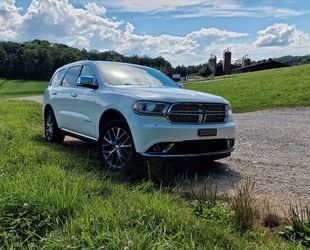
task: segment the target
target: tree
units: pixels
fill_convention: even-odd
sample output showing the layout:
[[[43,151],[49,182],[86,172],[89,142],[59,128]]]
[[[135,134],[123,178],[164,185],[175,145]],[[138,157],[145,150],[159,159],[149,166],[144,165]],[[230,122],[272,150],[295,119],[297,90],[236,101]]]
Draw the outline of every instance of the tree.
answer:
[[[203,77],[206,77],[212,74],[212,72],[208,65],[206,64],[205,64],[201,66],[198,72],[198,76],[199,75]]]

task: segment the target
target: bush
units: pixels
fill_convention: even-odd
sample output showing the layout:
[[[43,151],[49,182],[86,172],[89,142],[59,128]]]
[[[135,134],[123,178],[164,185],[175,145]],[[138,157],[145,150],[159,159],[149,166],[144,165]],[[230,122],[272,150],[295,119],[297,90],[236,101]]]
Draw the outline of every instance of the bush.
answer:
[[[296,243],[300,243],[306,247],[310,247],[310,210],[308,205],[304,207],[300,204],[295,206],[290,206],[288,218],[289,226],[285,227],[285,229],[279,233],[283,236],[283,237],[287,239]]]
[[[280,224],[281,220],[280,216],[276,215],[278,214],[272,213],[267,213],[264,217],[263,222],[265,227],[271,228],[278,227]]]

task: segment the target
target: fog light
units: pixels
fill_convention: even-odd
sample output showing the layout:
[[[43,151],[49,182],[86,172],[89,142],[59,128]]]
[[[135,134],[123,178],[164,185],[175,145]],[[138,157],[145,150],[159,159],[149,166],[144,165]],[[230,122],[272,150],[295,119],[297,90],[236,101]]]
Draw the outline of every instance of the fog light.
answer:
[[[228,149],[232,149],[234,147],[235,143],[235,139],[229,139],[225,141],[227,142],[227,147]]]
[[[154,145],[146,152],[158,154],[159,153],[164,154],[171,150],[174,145],[174,143],[159,143]]]
[[[152,151],[155,152],[160,152],[161,149],[159,145],[155,145],[154,147],[153,145]]]

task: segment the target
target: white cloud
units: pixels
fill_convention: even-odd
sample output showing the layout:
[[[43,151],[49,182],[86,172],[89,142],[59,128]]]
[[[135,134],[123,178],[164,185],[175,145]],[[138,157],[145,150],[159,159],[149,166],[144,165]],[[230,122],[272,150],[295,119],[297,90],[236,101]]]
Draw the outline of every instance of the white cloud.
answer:
[[[226,47],[231,47],[235,58],[245,53],[252,53],[255,57],[264,56],[271,57],[278,53],[285,53],[277,47],[284,46],[288,50],[286,54],[307,53],[310,48],[310,35],[302,32],[287,24],[276,24],[258,32],[258,39],[253,44],[245,44],[240,41],[249,34],[213,28],[203,28],[181,36],[165,34],[159,36],[144,34],[136,34],[134,24],[108,17],[106,8],[96,4],[86,4],[84,8],[76,8],[67,0],[32,0],[31,4],[24,14],[15,6],[15,0],[3,0],[0,4],[0,40],[25,41],[35,39],[44,39],[54,42],[64,43],[78,48],[95,49],[102,51],[113,50],[126,55],[136,54],[141,55],[147,55],[152,57],[163,56],[173,64],[196,64],[205,62],[211,53],[216,53],[219,57]],[[269,49],[273,45],[278,45],[275,49]]]
[[[266,29],[258,31],[257,40],[253,43],[258,47],[274,47],[274,46],[295,48],[305,48],[310,47],[310,35],[301,31],[297,30],[294,25],[290,25],[283,23],[279,23],[268,27]]]
[[[263,6],[257,5],[253,7],[248,7],[239,3],[235,0],[190,0],[192,1],[184,0],[150,0],[146,1],[138,0],[119,0],[117,1],[107,1],[105,4],[110,7],[115,8],[121,11],[151,13],[159,13],[172,12],[172,16],[176,18],[186,18],[207,16],[220,17],[271,17],[282,18],[302,15],[305,11],[288,8],[284,8],[267,5]]]
[[[294,32],[295,34],[296,29],[294,26],[286,24],[280,23],[282,24],[275,24],[266,28],[266,29],[258,31],[258,37],[254,44],[258,46],[258,47],[279,46],[286,46],[290,44],[293,40]]]
[[[20,25],[22,21],[21,17],[19,13],[20,9],[16,7],[14,3],[16,1],[12,0],[3,0],[0,4],[0,36],[2,40],[10,40],[15,39],[18,35],[16,31],[16,27],[20,26]]]
[[[190,0],[192,1],[184,0],[146,0],[118,0],[116,1],[105,1],[104,5],[105,4],[110,7],[125,11],[134,12],[154,12],[169,11],[184,7],[188,7],[192,6],[199,5],[205,2],[205,0]],[[80,2],[85,2],[82,0],[80,0]]]
[[[187,18],[208,16],[213,17],[253,17],[262,18],[266,17],[285,18],[295,16],[303,15],[305,11],[296,10],[292,9],[269,6],[246,7],[238,4],[229,4],[219,5],[215,4],[211,5],[202,5],[186,10],[181,11],[173,15],[176,18]]]
[[[32,0],[31,4],[25,14],[21,14],[14,4],[14,0],[4,0],[5,4],[2,9],[6,10],[5,14],[1,15],[0,27],[4,27],[3,32],[10,32],[15,35],[7,36],[7,39],[21,41],[36,39],[46,39],[55,42],[61,42],[75,47],[91,49],[97,49],[102,51],[111,50],[126,54],[134,54],[154,56],[163,56],[173,63],[188,63],[203,48],[209,43],[216,41],[225,41],[246,36],[247,34],[211,28],[203,28],[183,36],[174,36],[165,34],[158,36],[136,34],[134,28],[133,24],[115,20],[107,17],[105,8],[94,3],[85,5],[85,8],[76,8],[66,0]],[[12,23],[9,21],[14,21],[14,25],[6,28],[5,23]],[[10,14],[10,10],[15,10],[14,15]],[[188,62],[183,60],[187,58]]]

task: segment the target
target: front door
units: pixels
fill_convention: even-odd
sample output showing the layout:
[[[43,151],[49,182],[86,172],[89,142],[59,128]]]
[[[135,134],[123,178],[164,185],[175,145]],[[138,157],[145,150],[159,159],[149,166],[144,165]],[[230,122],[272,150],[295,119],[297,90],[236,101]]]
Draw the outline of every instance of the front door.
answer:
[[[72,90],[72,110],[75,115],[75,121],[72,125],[74,131],[79,133],[83,135],[89,136],[94,138],[96,137],[95,132],[95,116],[94,112],[95,102],[95,96],[96,90],[85,87],[78,86]],[[91,76],[96,82],[96,76],[95,72],[90,65],[83,65],[81,72],[79,76]]]

